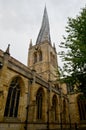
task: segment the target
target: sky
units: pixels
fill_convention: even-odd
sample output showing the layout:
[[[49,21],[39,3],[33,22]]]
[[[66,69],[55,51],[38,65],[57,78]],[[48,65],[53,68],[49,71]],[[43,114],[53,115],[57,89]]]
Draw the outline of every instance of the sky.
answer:
[[[28,51],[30,40],[31,38],[32,40],[33,46],[36,42],[36,40],[41,26],[44,9],[45,5],[46,5],[47,10],[49,19],[50,29],[51,38],[52,44],[55,43],[57,52],[61,51],[60,50],[59,45],[63,40],[63,35],[65,35],[65,28],[67,25],[68,17],[75,18],[79,13],[84,6],[85,8],[86,2],[86,0],[0,0],[0,50],[1,48],[4,52],[5,51],[9,43],[10,45],[10,55],[18,60],[24,64],[27,65]],[[58,57],[58,62],[59,66],[63,64],[62,63],[60,59]]]

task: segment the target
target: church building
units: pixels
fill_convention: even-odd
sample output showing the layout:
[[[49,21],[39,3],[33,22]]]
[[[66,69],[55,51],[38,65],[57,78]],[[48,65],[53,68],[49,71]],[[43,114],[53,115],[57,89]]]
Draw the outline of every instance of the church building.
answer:
[[[30,40],[30,42],[27,57],[28,57],[27,62],[27,66],[23,64],[16,59],[11,56],[10,53],[10,46],[9,44],[6,50],[7,51],[0,50],[0,130],[61,130],[64,128],[68,128],[72,127],[76,127],[72,125],[76,123],[79,124],[86,121],[86,102],[82,102],[79,97],[80,97],[81,93],[73,90],[64,83],[60,83],[59,80],[59,76],[56,72],[56,71],[58,67],[58,59],[55,44],[52,45],[50,33],[50,28],[48,16],[46,7],[45,6],[43,15],[42,24],[35,44],[33,46],[32,40]]]

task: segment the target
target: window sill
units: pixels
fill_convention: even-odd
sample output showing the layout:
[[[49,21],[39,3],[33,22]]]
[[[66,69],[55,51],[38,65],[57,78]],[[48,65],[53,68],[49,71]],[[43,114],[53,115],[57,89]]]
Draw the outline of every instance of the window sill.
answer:
[[[21,121],[17,118],[19,117],[4,117],[3,121],[6,122],[19,122]]]
[[[86,120],[80,120],[80,124],[84,124],[85,123],[86,125]]]

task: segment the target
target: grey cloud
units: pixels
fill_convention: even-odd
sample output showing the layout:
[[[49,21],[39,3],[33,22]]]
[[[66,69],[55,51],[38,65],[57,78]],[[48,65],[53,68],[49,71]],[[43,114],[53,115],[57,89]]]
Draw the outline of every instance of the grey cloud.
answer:
[[[32,38],[33,43],[35,43],[38,33],[40,29],[42,20],[43,12],[45,4],[45,1],[41,0],[0,0],[0,48],[4,48],[2,49],[5,50],[7,46],[7,44],[11,43],[11,55],[15,57],[19,60],[23,62],[24,63],[28,61],[25,61],[25,60],[27,56],[26,52],[28,47],[29,41]],[[61,42],[62,40],[62,35],[66,34],[65,33],[65,27],[67,23],[67,17],[74,17],[79,13],[80,9],[81,8],[85,6],[86,0],[47,0],[46,3],[49,19],[51,35],[51,38],[52,42],[56,42],[57,52],[58,50],[58,42]],[[21,49],[20,47],[21,45]],[[22,54],[24,55],[21,55]]]
[[[38,9],[35,9],[35,6],[36,5],[32,6],[32,2],[30,6],[30,2],[25,1],[21,0],[18,1],[14,0],[10,1],[12,0],[8,0],[8,2],[7,2],[4,0],[2,0],[6,2],[2,2],[1,4],[0,17],[0,28],[2,28],[8,30],[13,29],[11,30],[21,31],[25,31],[23,30],[27,29],[28,23],[29,25],[29,26],[35,23],[37,19],[36,17],[37,17],[35,10],[36,10]],[[37,10],[37,15],[38,13],[38,12]]]

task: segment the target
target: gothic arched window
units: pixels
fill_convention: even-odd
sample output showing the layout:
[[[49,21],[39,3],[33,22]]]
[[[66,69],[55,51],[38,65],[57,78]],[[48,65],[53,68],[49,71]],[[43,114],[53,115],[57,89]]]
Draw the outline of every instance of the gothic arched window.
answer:
[[[39,51],[39,61],[42,61],[42,53],[43,52]]]
[[[7,98],[5,110],[4,115],[6,117],[17,117],[18,112],[18,108],[20,95],[20,91],[19,78],[17,77],[14,79],[13,79],[10,85]]]
[[[37,61],[37,53],[34,53],[34,63],[38,62]]]
[[[56,60],[55,56],[51,51],[50,53],[50,61],[53,66],[57,65],[56,64]]]
[[[53,112],[54,120],[57,120],[57,99],[56,95],[54,95],[52,100],[52,104]]]
[[[85,95],[81,95],[79,96],[77,102],[78,100],[78,106],[79,110],[80,120],[86,120],[86,97],[83,96]]]
[[[66,102],[64,98],[63,100],[63,114],[62,112],[63,116],[63,122],[66,123]]]
[[[39,89],[36,96],[37,109],[37,119],[42,119],[42,113],[43,101],[43,90],[41,89]]]

